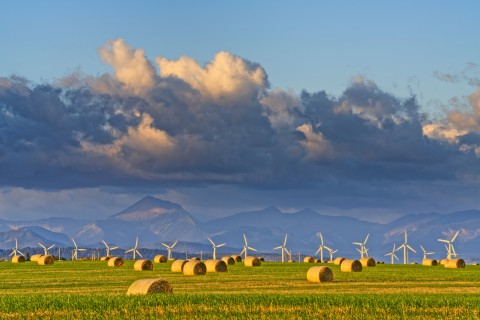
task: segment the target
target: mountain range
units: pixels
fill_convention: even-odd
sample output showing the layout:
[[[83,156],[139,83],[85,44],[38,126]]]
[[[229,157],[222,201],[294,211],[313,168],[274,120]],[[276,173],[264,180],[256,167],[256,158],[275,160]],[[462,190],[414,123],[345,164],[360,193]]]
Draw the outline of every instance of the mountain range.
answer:
[[[240,251],[243,246],[243,234],[246,235],[250,246],[262,252],[273,252],[273,248],[282,244],[286,233],[288,233],[287,247],[295,253],[314,254],[320,244],[319,233],[321,231],[326,245],[334,250],[339,249],[337,255],[348,256],[357,256],[356,246],[351,242],[363,242],[367,234],[370,235],[367,245],[370,255],[380,260],[386,260],[385,254],[391,251],[394,243],[398,246],[403,243],[405,229],[408,234],[408,243],[418,252],[409,254],[412,260],[421,260],[423,255],[419,246],[423,245],[428,251],[435,251],[435,258],[445,258],[445,245],[436,239],[449,239],[459,230],[459,234],[454,244],[457,252],[464,258],[473,258],[480,257],[480,210],[471,210],[447,214],[429,213],[408,215],[387,224],[369,222],[346,216],[333,216],[321,214],[311,209],[306,209],[292,213],[286,213],[275,207],[269,207],[259,211],[243,212],[222,218],[204,222],[197,220],[179,204],[147,196],[128,208],[107,218],[94,221],[59,217],[26,221],[14,221],[0,220],[0,249],[10,249],[15,246],[15,238],[18,239],[20,247],[37,247],[37,241],[47,245],[55,244],[64,247],[72,247],[71,237],[75,239],[78,244],[85,247],[103,248],[102,239],[110,244],[126,248],[132,247],[137,236],[141,247],[146,248],[162,248],[161,242],[172,242],[179,239],[179,245],[173,250],[208,250],[211,246],[207,238],[211,238],[217,243],[227,243],[228,247],[219,248],[218,252]],[[402,260],[400,252],[396,255]]]

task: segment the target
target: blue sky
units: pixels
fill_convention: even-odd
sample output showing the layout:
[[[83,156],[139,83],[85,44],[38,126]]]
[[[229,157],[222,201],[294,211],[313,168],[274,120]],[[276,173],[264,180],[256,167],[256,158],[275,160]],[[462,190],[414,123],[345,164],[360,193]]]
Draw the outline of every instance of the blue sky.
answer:
[[[11,218],[65,215],[95,217],[110,215],[150,193],[182,204],[206,218],[275,204],[289,211],[310,207],[328,214],[345,214],[382,222],[411,212],[448,211],[477,208],[480,147],[480,43],[477,36],[480,2],[405,1],[396,3],[381,1],[357,2],[298,1],[294,3],[271,1],[211,1],[199,4],[183,1],[85,1],[74,3],[62,1],[12,1],[2,3],[0,14],[0,108],[5,116],[0,118],[0,217]],[[29,83],[10,76],[23,76]],[[311,94],[299,96],[303,88]],[[327,96],[312,93],[325,91]]]

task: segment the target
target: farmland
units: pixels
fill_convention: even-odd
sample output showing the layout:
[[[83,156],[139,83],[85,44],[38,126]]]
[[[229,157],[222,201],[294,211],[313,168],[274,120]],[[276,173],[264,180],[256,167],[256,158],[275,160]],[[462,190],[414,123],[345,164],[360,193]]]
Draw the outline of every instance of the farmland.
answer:
[[[110,268],[102,261],[62,261],[50,266],[39,266],[32,262],[20,264],[0,263],[0,319],[71,318],[94,319],[101,317],[134,318],[198,318],[223,319],[227,317],[238,318],[367,318],[423,318],[427,317],[447,319],[480,317],[480,266],[468,266],[464,269],[446,269],[442,267],[426,267],[419,265],[378,265],[373,268],[366,268],[360,273],[341,273],[338,266],[331,265],[335,279],[333,283],[315,284],[306,282],[306,271],[315,264],[293,263],[263,263],[261,267],[245,268],[242,263],[229,267],[229,272],[190,277],[170,272],[170,263],[156,264],[153,271],[133,271],[133,261],[127,261],[124,267]],[[125,295],[130,284],[138,279],[160,277],[170,282],[174,290],[174,295],[130,296]]]

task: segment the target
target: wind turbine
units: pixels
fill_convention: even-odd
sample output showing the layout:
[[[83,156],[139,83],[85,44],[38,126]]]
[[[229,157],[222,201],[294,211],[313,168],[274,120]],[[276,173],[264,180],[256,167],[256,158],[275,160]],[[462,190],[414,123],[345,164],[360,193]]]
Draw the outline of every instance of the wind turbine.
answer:
[[[12,252],[11,252],[10,256],[14,256],[13,257],[17,256],[17,254],[23,256],[25,255],[20,251],[18,249],[18,241],[16,237],[15,239],[15,248],[12,248]]]
[[[434,252],[427,252],[421,244],[420,246],[424,254],[423,259],[423,260],[427,259],[427,256],[431,254],[434,254]]]
[[[360,246],[360,249],[357,248],[357,251],[359,251],[362,259],[364,256],[368,257],[368,250],[365,245],[366,245],[367,242],[369,237],[369,235],[368,233],[363,243],[358,242],[354,242],[352,243]]]
[[[329,251],[330,259],[329,261],[333,261],[333,254],[337,252],[338,250],[339,249],[335,250],[330,249],[332,248],[324,247]]]
[[[106,248],[106,256],[109,257],[110,257],[110,251],[113,250],[118,249],[118,247],[109,247],[107,243],[103,240],[102,241],[104,244]]]
[[[87,249],[79,248],[78,247],[74,239],[72,238],[73,243],[75,248],[73,251],[72,256],[72,260],[78,260],[78,252],[81,251],[79,252],[87,251]]]
[[[321,243],[318,249],[315,253],[315,254],[320,253],[320,259],[323,263],[323,249],[331,250],[330,248],[324,245],[324,241],[321,232],[320,232],[316,235],[320,235],[319,236]]]
[[[288,255],[289,253],[286,247],[287,239],[287,235],[286,233],[283,245],[273,248],[273,250],[276,250],[281,249],[282,259],[282,263],[286,261],[284,261],[285,259],[285,251]]]
[[[138,245],[138,238],[137,236],[134,248],[130,249],[126,251],[125,252],[125,253],[132,252],[133,252],[133,260],[136,260],[136,254],[138,254],[142,259],[143,257],[137,249]]]
[[[391,264],[394,264],[394,259],[395,259],[399,260],[397,256],[395,254],[396,250],[396,246],[395,243],[391,252],[386,254],[385,256],[389,256],[390,254],[391,258]]]
[[[43,249],[44,250],[44,254],[45,256],[48,255],[48,250],[52,249],[55,245],[56,244],[54,244],[47,248],[47,247],[42,244],[38,242],[37,242]]]
[[[176,240],[172,245],[168,246],[168,245],[164,243],[160,243],[167,248],[168,256],[168,260],[171,260],[171,251],[173,247],[176,247],[174,246],[178,243],[177,242]]]
[[[242,255],[244,253],[245,260],[247,257],[247,253],[248,249],[255,251],[257,251],[257,250],[253,248],[248,246],[248,244],[245,234],[243,234],[244,239],[245,243],[244,247],[243,248],[243,249],[239,255]]]
[[[407,240],[408,240],[406,228],[405,230],[405,240],[403,244],[399,247],[398,246],[397,251],[403,248],[404,254],[404,264],[408,264],[408,250],[410,250],[416,253],[416,252],[412,247],[408,245]]]
[[[453,246],[453,243],[456,238],[458,235],[460,230],[458,230],[455,234],[451,240],[439,239],[437,240],[448,244],[447,251],[447,258],[449,261],[452,257],[453,256],[457,256],[457,255]]]
[[[213,249],[213,257],[212,255],[213,260],[216,260],[216,249],[219,247],[221,247],[225,245],[225,243],[217,245],[209,238],[207,239],[212,243]]]

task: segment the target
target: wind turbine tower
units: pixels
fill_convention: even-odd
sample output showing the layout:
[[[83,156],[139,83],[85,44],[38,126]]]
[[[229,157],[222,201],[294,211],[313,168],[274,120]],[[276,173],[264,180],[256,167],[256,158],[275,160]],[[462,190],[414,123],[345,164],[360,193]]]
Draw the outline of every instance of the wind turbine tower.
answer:
[[[177,243],[177,241],[176,241],[171,245],[170,246],[164,243],[160,243],[167,248],[167,252],[168,252],[167,256],[168,260],[169,260],[173,259],[171,257],[171,251],[175,246]]]
[[[283,245],[273,248],[273,250],[277,250],[279,249],[281,250],[282,258],[282,263],[285,262],[285,253],[289,254],[289,256],[290,256],[289,252],[286,247],[287,239],[287,235],[286,233]]]
[[[212,243],[213,249],[213,254],[212,256],[213,260],[216,260],[216,249],[219,247],[221,247],[225,245],[226,243],[221,244],[217,245],[209,238],[207,239]]]
[[[245,244],[242,251],[239,255],[242,256],[240,255],[244,254],[244,259],[246,259],[248,254],[248,249],[252,250],[253,251],[257,251],[257,250],[253,248],[248,246],[247,238],[246,237],[244,233],[243,236],[244,238]]]
[[[404,264],[408,264],[408,250],[413,251],[415,254],[416,252],[408,243],[407,231],[405,230],[404,238],[405,240],[403,244],[399,247],[398,246],[397,251],[403,248],[404,254]]]

